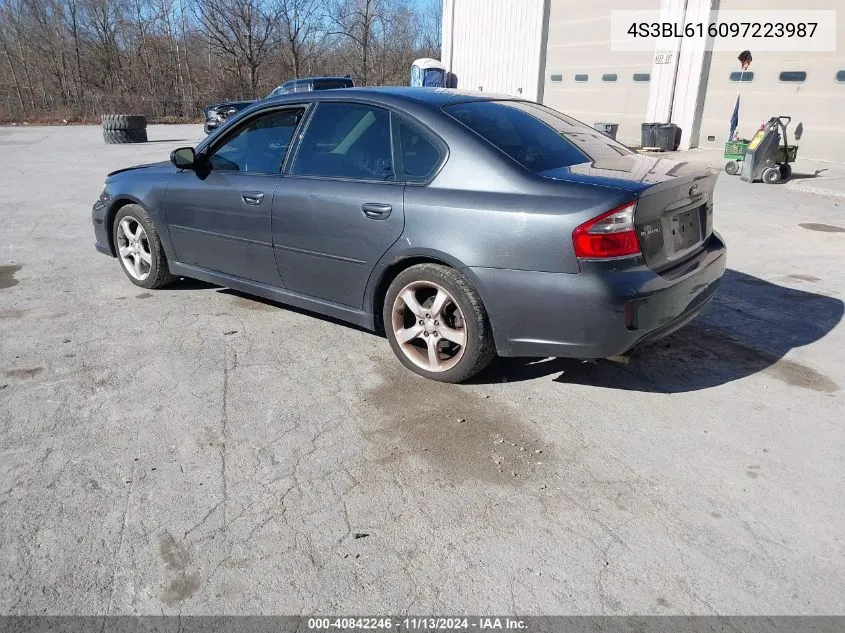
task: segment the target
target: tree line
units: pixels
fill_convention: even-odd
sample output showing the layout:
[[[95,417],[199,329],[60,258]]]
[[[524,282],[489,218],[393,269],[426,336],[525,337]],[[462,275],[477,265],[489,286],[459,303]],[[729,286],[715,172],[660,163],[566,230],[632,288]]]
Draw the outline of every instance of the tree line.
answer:
[[[159,120],[196,118],[207,104],[223,100],[261,98],[285,80],[316,75],[350,75],[357,85],[407,85],[412,61],[418,57],[440,57],[440,0],[229,0],[0,0],[0,120],[95,120],[105,112],[145,114]]]

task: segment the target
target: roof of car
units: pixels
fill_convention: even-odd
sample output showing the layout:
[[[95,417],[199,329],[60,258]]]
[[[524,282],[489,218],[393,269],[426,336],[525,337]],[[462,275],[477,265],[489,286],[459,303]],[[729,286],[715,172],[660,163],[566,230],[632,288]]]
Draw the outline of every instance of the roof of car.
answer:
[[[354,81],[349,77],[339,76],[315,76],[313,77],[302,77],[295,79],[291,79],[284,82],[281,85],[298,82],[317,81],[327,80],[334,81],[339,81],[350,82]]]
[[[417,103],[437,107],[451,103],[479,100],[503,99],[514,100],[513,96],[482,92],[456,89],[400,86],[390,86],[386,87],[358,87],[348,88],[341,91],[329,91],[309,93],[293,93],[272,98],[266,101],[282,101],[299,100],[304,98],[319,99],[348,99],[352,96],[368,98]]]

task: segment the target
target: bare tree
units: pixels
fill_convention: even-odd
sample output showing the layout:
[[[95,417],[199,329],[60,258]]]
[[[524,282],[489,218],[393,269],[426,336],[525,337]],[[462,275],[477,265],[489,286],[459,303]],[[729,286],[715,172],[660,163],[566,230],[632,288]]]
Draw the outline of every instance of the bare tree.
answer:
[[[6,60],[10,70],[10,74],[13,80],[15,91],[17,95],[19,104],[22,111],[26,108],[20,83],[17,76],[16,67],[18,64],[18,60],[13,59],[9,51],[7,42],[11,40],[9,34],[4,27],[6,23],[6,19],[0,19],[0,42],[2,45]]]
[[[258,0],[196,0],[197,16],[215,55],[237,73],[242,93],[247,92],[250,97],[256,96],[262,68],[270,56],[278,38],[278,25],[280,18],[280,8]]]
[[[417,43],[421,56],[439,59],[441,54],[441,39],[443,8],[443,0],[427,0],[427,2],[421,5],[416,16],[419,24],[419,40]]]
[[[259,97],[286,79],[304,76],[352,74],[359,85],[406,83],[411,60],[437,48],[438,28],[425,26],[438,20],[435,8],[441,0],[421,0],[414,4],[397,0],[0,0],[0,120],[93,119],[106,112],[138,112],[156,118],[198,117],[202,105],[237,96]]]
[[[384,36],[383,26],[391,9],[389,0],[327,0],[327,16],[332,29],[331,34],[341,37],[352,47],[351,55],[345,59],[360,85],[369,85],[373,66],[373,53],[382,41]]]
[[[281,45],[292,70],[293,78],[300,78],[304,66],[314,57],[316,50],[324,38],[322,34],[322,0],[277,0],[281,21]]]

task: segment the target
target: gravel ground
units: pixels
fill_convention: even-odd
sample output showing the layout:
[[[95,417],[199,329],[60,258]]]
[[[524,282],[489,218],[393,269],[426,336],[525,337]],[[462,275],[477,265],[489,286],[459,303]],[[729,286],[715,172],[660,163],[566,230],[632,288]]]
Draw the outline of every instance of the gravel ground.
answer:
[[[94,252],[90,210],[108,170],[167,157],[169,150],[201,139],[201,126],[151,126],[145,145],[104,145],[98,127],[0,127],[0,542],[0,614],[234,613],[821,614],[845,613],[845,481],[843,271],[845,204],[834,198],[720,177],[715,222],[729,244],[729,271],[715,303],[691,325],[644,351],[629,364],[501,360],[472,384],[454,387],[418,379],[399,366],[384,338],[317,316],[187,279],[165,290],[145,292],[129,283],[116,261]]]

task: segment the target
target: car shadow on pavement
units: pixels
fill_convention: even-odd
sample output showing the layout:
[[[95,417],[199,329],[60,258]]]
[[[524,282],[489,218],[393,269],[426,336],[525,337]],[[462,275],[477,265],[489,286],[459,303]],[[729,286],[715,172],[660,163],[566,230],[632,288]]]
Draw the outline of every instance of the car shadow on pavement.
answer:
[[[499,359],[472,382],[487,383],[520,381],[555,375],[555,382],[643,392],[676,393],[700,390],[738,380],[761,371],[785,383],[824,393],[833,393],[841,387],[830,378],[806,365],[784,358],[790,350],[813,343],[828,334],[842,319],[845,305],[839,298],[782,286],[733,270],[727,270],[717,294],[705,312],[684,328],[635,352],[628,364],[604,360],[589,362],[567,359]],[[811,287],[822,280],[813,276],[796,274],[782,277],[786,283]]]
[[[364,332],[368,334],[373,334],[371,331],[352,323],[306,309],[287,304],[282,303],[269,299],[245,293],[228,288],[219,288],[218,293],[225,295],[230,296],[237,307],[255,310],[263,310],[261,309],[273,310],[277,309],[299,314],[324,321]]]
[[[162,289],[166,291],[173,290],[199,290],[216,288],[220,287],[204,281],[185,277],[180,277]]]

